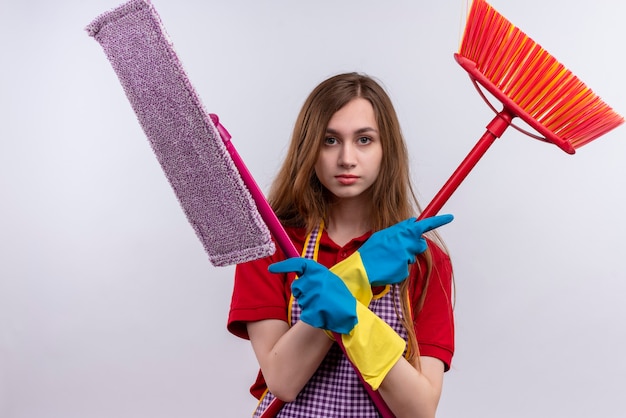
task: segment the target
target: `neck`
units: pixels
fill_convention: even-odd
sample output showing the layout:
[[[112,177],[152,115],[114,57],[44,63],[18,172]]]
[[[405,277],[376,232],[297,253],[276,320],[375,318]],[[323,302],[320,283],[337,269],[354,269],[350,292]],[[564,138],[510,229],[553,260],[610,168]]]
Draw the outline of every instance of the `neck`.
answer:
[[[371,229],[370,216],[370,204],[361,201],[347,200],[342,200],[332,207],[325,228],[330,238],[338,245],[343,246],[351,240],[364,234]]]

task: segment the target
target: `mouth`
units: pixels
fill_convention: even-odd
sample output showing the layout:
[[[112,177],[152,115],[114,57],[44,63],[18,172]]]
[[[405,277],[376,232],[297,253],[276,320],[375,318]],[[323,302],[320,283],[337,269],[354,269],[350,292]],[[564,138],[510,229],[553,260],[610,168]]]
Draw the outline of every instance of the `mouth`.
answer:
[[[348,174],[341,174],[343,175],[339,175],[335,176],[338,182],[344,185],[350,185],[355,183],[359,178],[359,176]]]

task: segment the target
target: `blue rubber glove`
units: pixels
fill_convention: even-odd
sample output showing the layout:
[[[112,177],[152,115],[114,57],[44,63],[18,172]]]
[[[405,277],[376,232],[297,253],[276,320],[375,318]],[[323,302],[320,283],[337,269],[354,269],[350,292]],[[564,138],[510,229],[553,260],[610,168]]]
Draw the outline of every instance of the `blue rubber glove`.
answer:
[[[270,265],[268,269],[271,273],[288,273],[293,272],[297,274],[298,278],[294,280],[291,287],[293,295],[297,300],[302,310],[300,320],[314,327],[347,335],[357,323],[356,299],[340,278],[325,267],[313,260],[299,257],[295,257]]]
[[[442,215],[424,219],[416,222],[416,218],[411,218],[387,228],[374,233],[357,251],[360,255],[362,263],[365,269],[370,285],[376,286],[399,283],[409,276],[408,265],[414,263],[417,255],[427,250],[427,241],[422,237],[424,233],[453,221],[453,215]]]

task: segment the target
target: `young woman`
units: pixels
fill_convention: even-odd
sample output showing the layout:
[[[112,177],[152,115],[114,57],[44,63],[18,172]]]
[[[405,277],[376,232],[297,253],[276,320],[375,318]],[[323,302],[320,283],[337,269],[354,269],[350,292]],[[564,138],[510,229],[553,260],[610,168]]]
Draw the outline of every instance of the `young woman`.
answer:
[[[452,304],[452,270],[450,260],[436,234],[431,231],[425,239],[421,234],[451,221],[451,216],[430,218],[417,222],[410,218],[420,211],[411,186],[407,151],[395,111],[387,94],[375,80],[363,74],[347,73],[329,78],[316,87],[306,100],[296,122],[288,153],[269,194],[270,203],[303,258],[287,260],[280,250],[270,257],[238,265],[228,322],[228,331],[243,338],[249,338],[261,369],[251,391],[260,401],[254,416],[260,418],[276,397],[285,403],[278,417],[378,417],[379,413],[362,385],[368,384],[379,393],[396,417],[434,417],[441,392],[444,372],[449,369],[454,349],[454,330]],[[366,382],[361,381],[350,360]],[[344,350],[336,343],[341,338]]]

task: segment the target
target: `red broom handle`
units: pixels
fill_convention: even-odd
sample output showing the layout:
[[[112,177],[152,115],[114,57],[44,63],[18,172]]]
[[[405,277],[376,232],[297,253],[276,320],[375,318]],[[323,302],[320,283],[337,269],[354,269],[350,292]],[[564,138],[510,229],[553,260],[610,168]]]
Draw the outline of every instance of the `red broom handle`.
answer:
[[[497,114],[487,126],[486,131],[474,147],[469,153],[420,215],[418,220],[434,216],[440,211],[443,206],[477,163],[482,157],[497,138],[499,138],[510,125],[512,120],[516,116],[505,107],[501,112]]]
[[[224,143],[229,154],[244,182],[250,192],[260,214],[277,243],[287,258],[300,257],[300,255],[275,214],[258,185],[251,174],[237,151],[230,141],[231,136],[225,128],[219,122],[218,115],[212,114],[210,116],[219,133],[221,138]],[[369,384],[366,383],[358,370],[351,361],[351,364],[376,407],[383,418],[393,418],[394,416],[378,391],[374,391]],[[274,418],[285,403],[276,397],[263,414],[261,418]],[[342,343],[341,335],[337,333],[333,333],[336,341],[339,345],[346,356],[348,358],[345,348]]]

